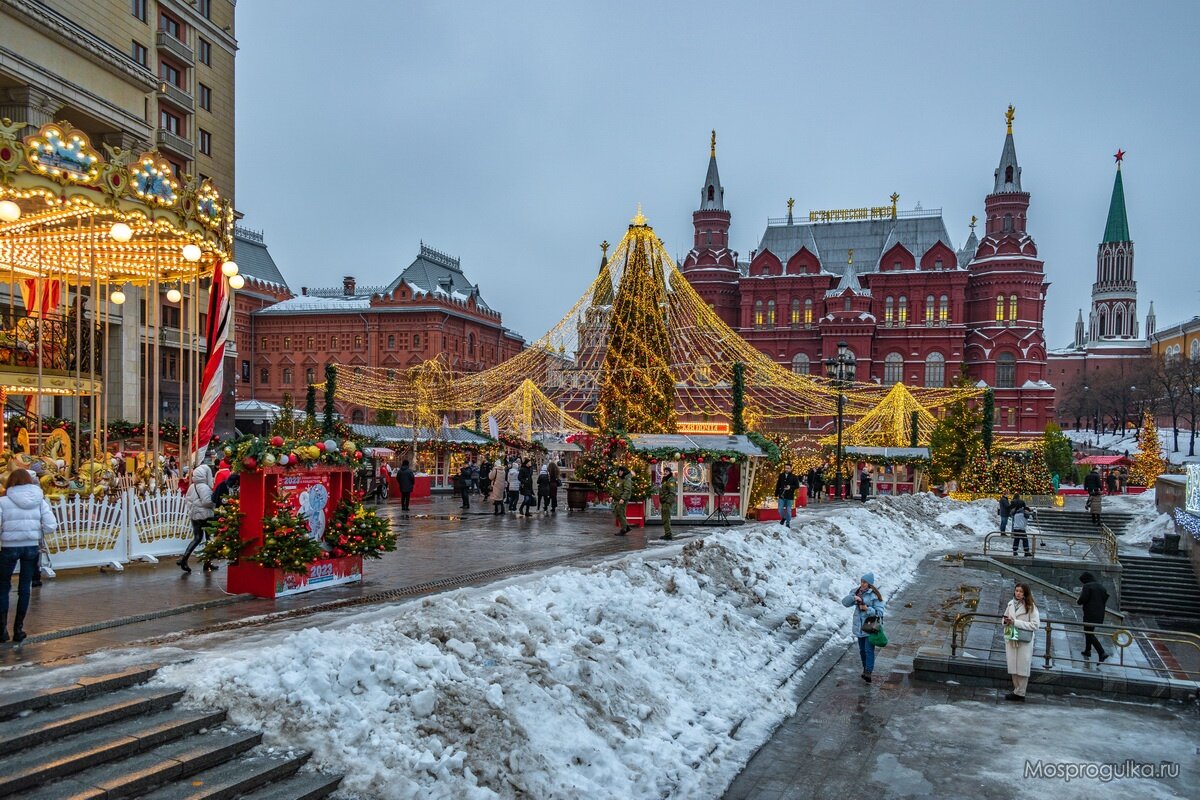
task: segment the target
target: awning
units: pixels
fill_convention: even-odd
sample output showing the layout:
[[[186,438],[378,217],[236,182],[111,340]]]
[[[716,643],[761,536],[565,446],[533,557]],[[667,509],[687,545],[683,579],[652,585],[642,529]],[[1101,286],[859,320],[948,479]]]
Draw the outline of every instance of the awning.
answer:
[[[855,456],[861,456],[864,461],[870,462],[872,458],[893,459],[930,459],[930,448],[922,447],[906,447],[902,448],[896,447],[846,446],[843,451],[848,455]]]
[[[706,451],[729,451],[749,457],[766,457],[765,453],[746,436],[740,435],[662,434],[630,434],[629,438],[633,450],[656,450],[662,448],[672,448],[682,453]]]
[[[1077,464],[1103,466],[1131,466],[1133,462],[1130,458],[1120,455],[1092,455],[1080,459],[1075,462]]]

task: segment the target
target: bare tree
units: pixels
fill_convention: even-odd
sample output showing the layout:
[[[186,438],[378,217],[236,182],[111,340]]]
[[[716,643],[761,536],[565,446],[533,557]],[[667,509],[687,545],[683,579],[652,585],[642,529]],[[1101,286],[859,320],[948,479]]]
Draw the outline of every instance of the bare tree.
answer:
[[[1189,385],[1180,364],[1182,359],[1175,357],[1155,357],[1152,362],[1152,384],[1160,401],[1160,407],[1166,411],[1171,420],[1174,433],[1173,450],[1179,451],[1178,433],[1180,417],[1190,394]]]
[[[1170,371],[1177,373],[1183,400],[1181,404],[1189,425],[1190,433],[1188,456],[1195,456],[1197,418],[1200,413],[1200,359],[1178,356],[1170,360]],[[1175,446],[1174,450],[1178,451],[1178,430],[1176,427]]]

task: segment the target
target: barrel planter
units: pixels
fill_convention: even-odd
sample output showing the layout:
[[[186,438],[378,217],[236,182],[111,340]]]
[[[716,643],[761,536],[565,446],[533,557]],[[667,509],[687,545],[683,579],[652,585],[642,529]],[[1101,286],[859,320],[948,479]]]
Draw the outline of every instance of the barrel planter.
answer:
[[[587,507],[588,492],[595,490],[591,484],[582,482],[569,481],[567,485],[567,503],[569,511],[584,511]]]

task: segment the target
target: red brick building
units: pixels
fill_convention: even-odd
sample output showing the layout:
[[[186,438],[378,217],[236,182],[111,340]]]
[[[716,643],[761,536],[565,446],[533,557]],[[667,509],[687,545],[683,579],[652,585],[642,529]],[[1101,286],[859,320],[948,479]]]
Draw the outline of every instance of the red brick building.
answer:
[[[270,294],[275,284],[269,276],[251,293],[251,275],[263,272],[243,264],[241,251],[237,254],[248,283],[239,296],[236,320],[239,349],[239,399],[256,399],[279,404],[287,393],[302,407],[308,384],[323,381],[325,364],[403,369],[443,354],[452,370],[473,372],[489,368],[517,354],[525,344],[521,337],[503,326],[500,314],[484,302],[478,285],[468,282],[457,259],[422,244],[416,259],[386,286],[359,287],[354,276],[346,276],[337,289],[312,289],[302,287],[299,295],[292,295],[278,277],[286,296],[282,299]],[[373,408],[340,403],[336,411],[353,424],[373,420]]]
[[[973,380],[994,388],[997,433],[1038,435],[1053,416],[1054,389],[1047,381],[1043,318],[1047,287],[1036,247],[1026,228],[1030,195],[1022,190],[1011,127],[985,205],[986,220],[983,240],[978,239],[973,228],[963,249],[954,248],[939,210],[898,211],[895,195],[890,206],[811,212],[807,220],[771,219],[749,261],[740,262],[729,246],[730,211],[726,210],[713,144],[699,210],[693,213],[694,243],[680,270],[723,320],[770,357],[800,373],[824,374],[823,360],[833,356],[843,340],[857,359],[857,380],[934,387],[949,386],[964,367]],[[830,421],[813,419],[811,429],[825,431]]]

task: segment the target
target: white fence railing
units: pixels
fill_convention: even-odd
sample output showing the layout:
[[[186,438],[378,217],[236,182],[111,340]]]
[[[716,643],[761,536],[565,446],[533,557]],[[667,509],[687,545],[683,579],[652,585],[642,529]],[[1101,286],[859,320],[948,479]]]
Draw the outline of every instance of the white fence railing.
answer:
[[[140,497],[133,490],[126,490],[115,500],[76,496],[50,503],[58,524],[57,530],[46,538],[46,548],[50,557],[43,565],[43,571],[52,578],[56,570],[86,567],[106,567],[121,571],[126,563],[137,560],[155,563],[161,557],[182,554],[191,539],[189,505],[182,494],[175,491],[148,494]]]

